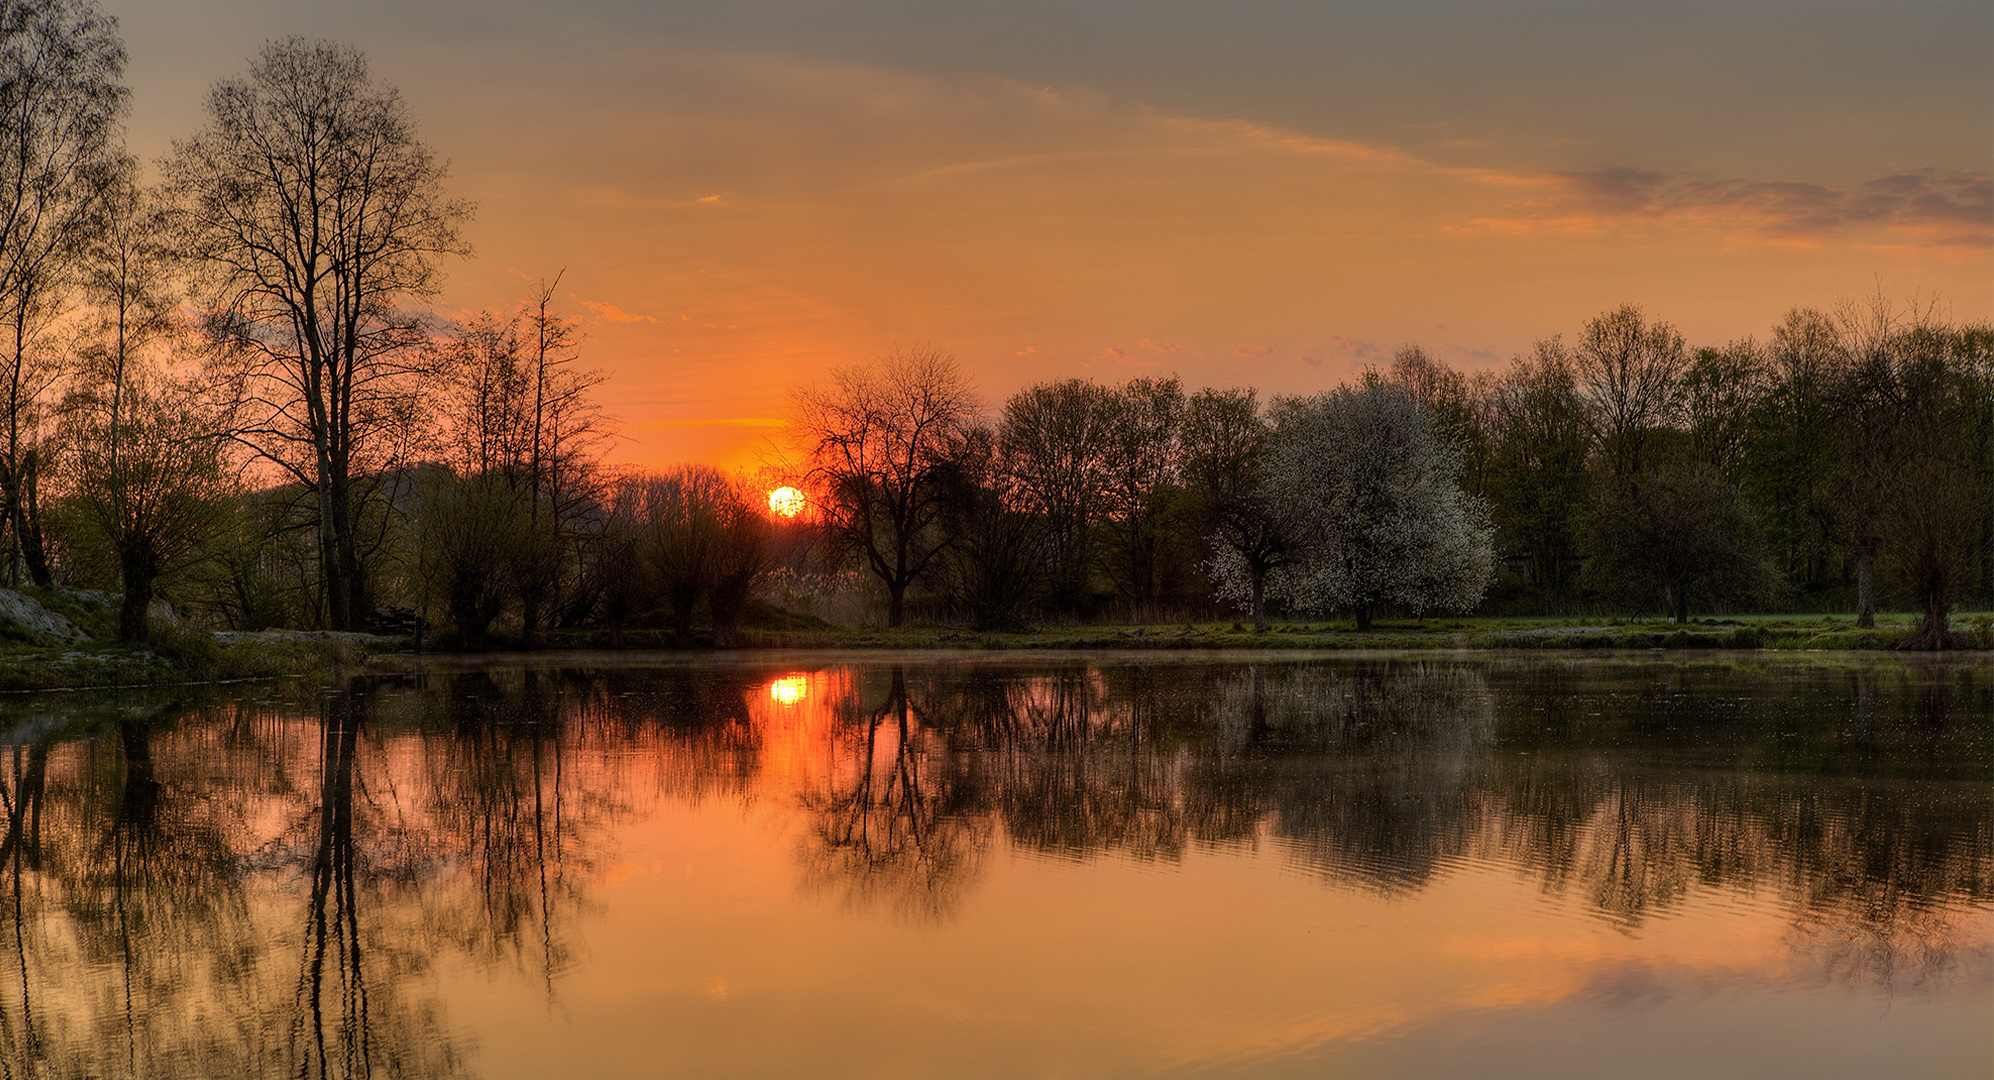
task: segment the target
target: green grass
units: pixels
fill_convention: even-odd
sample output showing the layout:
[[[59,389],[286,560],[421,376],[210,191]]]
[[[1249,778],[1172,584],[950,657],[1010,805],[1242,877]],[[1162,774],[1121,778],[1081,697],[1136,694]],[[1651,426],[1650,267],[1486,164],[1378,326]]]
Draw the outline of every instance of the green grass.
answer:
[[[1858,651],[1891,649],[1916,621],[1908,615],[1879,616],[1877,629],[1857,629],[1851,616],[1752,616],[1697,618],[1680,627],[1661,620],[1581,619],[1565,617],[1459,617],[1381,620],[1362,633],[1349,621],[1276,622],[1263,634],[1238,623],[1050,626],[1023,632],[988,632],[941,626],[834,628],[744,631],[743,646],[793,648],[1046,650],[1051,649],[1317,649],[1709,650],[1724,649],[1787,651],[1814,650]],[[1994,635],[1983,616],[1966,615],[1958,620],[1965,646],[1994,649]]]
[[[366,666],[370,657],[366,650],[341,641],[256,642],[222,646],[201,632],[167,633],[142,647],[88,644],[65,647],[0,644],[0,692],[178,684],[295,677],[325,681]]]

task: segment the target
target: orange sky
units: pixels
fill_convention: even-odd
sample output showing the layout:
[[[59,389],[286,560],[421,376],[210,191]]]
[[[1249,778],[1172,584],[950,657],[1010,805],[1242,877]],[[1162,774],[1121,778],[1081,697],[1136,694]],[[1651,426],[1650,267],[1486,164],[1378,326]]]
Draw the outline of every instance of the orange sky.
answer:
[[[920,343],[957,353],[991,402],[1042,378],[1180,373],[1193,385],[1251,383],[1273,393],[1317,389],[1414,342],[1464,367],[1491,364],[1620,302],[1634,300],[1704,344],[1762,332],[1788,307],[1874,293],[1937,295],[1959,319],[1994,318],[1994,61],[1984,47],[1994,23],[1983,4],[1924,0],[1882,14],[1855,3],[1704,5],[1672,0],[1636,14],[1518,2],[1497,23],[1464,0],[1422,0],[1389,10],[1257,0],[1214,9],[1193,2],[921,5],[748,0],[725,9],[602,0],[552,11],[510,0],[318,3],[197,0],[151,7],[115,0],[132,53],[133,149],[151,159],[199,122],[200,96],[274,35],[327,35],[358,45],[408,98],[428,140],[453,163],[452,192],[480,204],[467,234],[478,256],[450,268],[447,309],[505,306],[564,267],[562,306],[587,326],[586,362],[607,369],[604,402],[626,425],[615,459],[650,466],[697,458],[749,466],[778,425],[790,388],[825,369]]]

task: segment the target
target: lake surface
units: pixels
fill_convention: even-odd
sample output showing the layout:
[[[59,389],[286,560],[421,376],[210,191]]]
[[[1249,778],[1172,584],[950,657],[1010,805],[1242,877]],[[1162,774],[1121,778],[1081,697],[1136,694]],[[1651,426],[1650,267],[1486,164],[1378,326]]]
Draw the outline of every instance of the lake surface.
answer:
[[[1985,662],[1363,655],[822,658],[765,654],[683,663],[584,658],[562,666],[445,667],[323,691],[276,687],[0,698],[0,1077],[1632,1077],[1983,1078],[1994,1074],[1994,674]]]

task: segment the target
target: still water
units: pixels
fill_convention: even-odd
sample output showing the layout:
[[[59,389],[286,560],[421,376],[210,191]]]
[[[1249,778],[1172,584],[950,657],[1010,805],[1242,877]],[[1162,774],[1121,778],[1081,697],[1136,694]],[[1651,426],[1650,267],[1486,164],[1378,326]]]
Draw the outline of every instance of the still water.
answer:
[[[0,698],[0,1077],[1861,1077],[1980,1078],[1994,1075],[1994,674],[1984,662],[1248,656],[874,659],[763,654],[689,663],[572,659],[566,665],[442,668],[323,691],[276,687]]]

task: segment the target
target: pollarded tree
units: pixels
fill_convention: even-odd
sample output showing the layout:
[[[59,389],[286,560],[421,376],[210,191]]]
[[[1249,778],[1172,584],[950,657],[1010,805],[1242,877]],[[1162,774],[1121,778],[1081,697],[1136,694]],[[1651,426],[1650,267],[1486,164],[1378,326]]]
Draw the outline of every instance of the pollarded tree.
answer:
[[[1407,389],[1375,378],[1310,398],[1279,400],[1273,410],[1275,430],[1267,468],[1268,497],[1292,516],[1295,549],[1291,562],[1269,574],[1268,591],[1301,611],[1347,610],[1354,614],[1359,630],[1368,629],[1378,608],[1390,606],[1414,610],[1469,610],[1480,600],[1493,574],[1493,536],[1485,503],[1461,490],[1462,451]]]
[[[365,613],[361,520],[365,473],[391,464],[387,433],[404,418],[428,335],[404,304],[434,295],[440,256],[466,252],[457,230],[469,208],[443,196],[444,167],[420,139],[398,93],[373,81],[359,52],[333,43],[289,39],[267,45],[244,77],[225,79],[209,95],[205,127],[176,145],[164,165],[178,238],[205,273],[203,302],[222,380],[241,409],[240,438],[313,494],[326,618],[335,629],[354,629]]]
[[[188,408],[186,390],[126,371],[115,424],[108,410],[80,409],[71,414],[73,450],[65,466],[84,533],[82,547],[102,548],[106,562],[114,564],[122,593],[119,632],[122,641],[144,642],[149,636],[148,614],[157,581],[190,562],[224,521],[224,501],[234,487],[234,474],[224,459],[216,424]]]
[[[724,475],[706,465],[687,465],[648,479],[645,488],[645,519],[638,543],[638,564],[644,600],[668,610],[678,645],[690,644],[695,609],[701,598],[709,594],[730,546],[729,526],[734,504],[738,502],[735,489]]]
[[[458,476],[443,469],[425,470],[420,492],[415,566],[421,593],[449,622],[466,645],[480,647],[491,625],[505,610],[509,596],[506,565],[513,553],[531,538],[524,535],[526,512],[523,494],[494,472]]]
[[[890,626],[903,623],[906,590],[936,559],[950,541],[939,527],[951,501],[960,497],[963,454],[969,449],[977,402],[955,358],[929,348],[889,354],[872,363],[835,370],[827,383],[796,391],[790,431],[808,465],[829,539],[856,556],[888,590]]]

